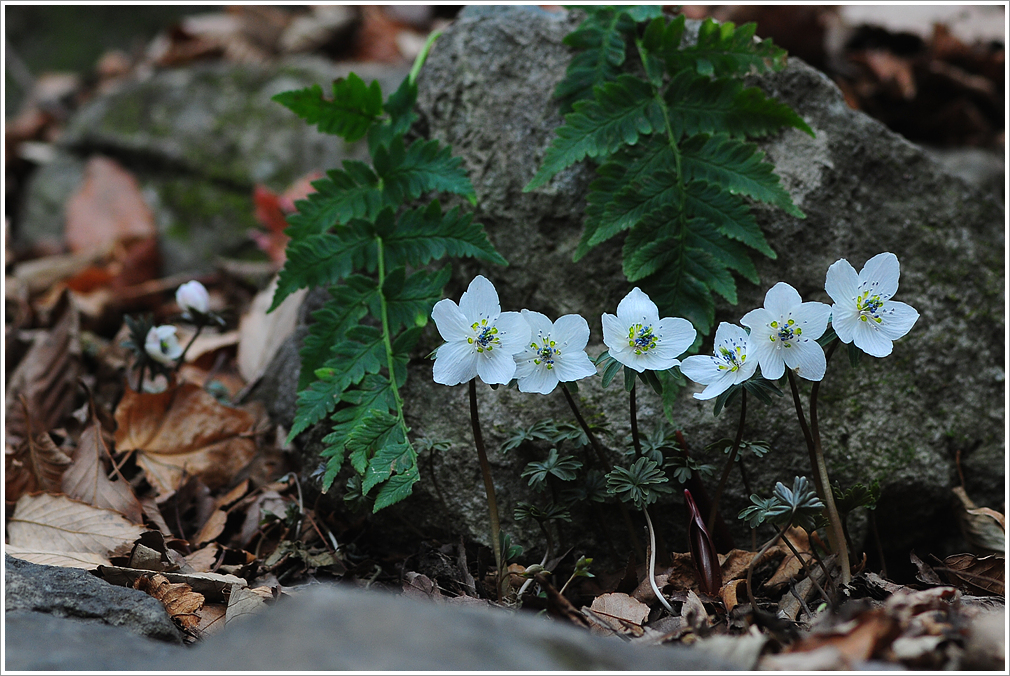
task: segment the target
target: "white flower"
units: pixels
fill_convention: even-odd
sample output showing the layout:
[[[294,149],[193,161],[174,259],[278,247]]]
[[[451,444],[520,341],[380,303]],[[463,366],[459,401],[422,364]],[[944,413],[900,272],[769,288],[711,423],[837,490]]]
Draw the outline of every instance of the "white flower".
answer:
[[[585,351],[590,333],[587,321],[577,313],[563,316],[553,323],[543,314],[524,309],[520,313],[531,329],[531,337],[524,350],[514,357],[517,366],[515,374],[520,392],[547,394],[553,391],[559,382],[569,382],[595,375],[597,371]]]
[[[890,300],[898,288],[899,272],[899,263],[895,254],[886,252],[877,255],[868,260],[858,275],[846,259],[840,259],[830,266],[826,275],[825,290],[835,303],[831,307],[833,327],[842,343],[854,342],[857,347],[873,357],[884,357],[891,353],[894,341],[905,335],[917,321],[919,314],[914,308],[904,303]]]
[[[522,351],[530,339],[530,327],[518,312],[501,312],[498,295],[491,282],[482,276],[476,276],[462,295],[458,306],[452,300],[444,299],[435,304],[431,314],[439,333],[446,342],[437,350],[433,373],[435,382],[449,386],[467,382],[478,376],[487,384],[507,384],[513,377],[517,368],[513,356]]]
[[[682,373],[693,381],[707,386],[703,392],[693,394],[696,399],[706,400],[719,396],[733,385],[744,382],[754,374],[758,363],[756,359],[747,359],[748,335],[744,329],[732,324],[721,322],[714,337],[714,356],[698,355],[685,358],[680,367]]]
[[[757,359],[763,376],[769,380],[777,380],[783,375],[785,365],[807,380],[818,381],[824,377],[826,362],[823,350],[816,341],[825,331],[830,314],[830,306],[819,302],[803,302],[798,292],[792,286],[780,281],[766,293],[764,307],[750,311],[741,320],[742,324],[751,329],[747,351],[751,359]]]
[[[619,362],[638,372],[666,370],[680,363],[677,357],[690,347],[695,339],[696,331],[688,320],[681,318],[659,318],[658,308],[644,292],[636,286],[618,305],[616,316],[604,312],[602,319],[604,342],[609,350],[609,354]]]
[[[181,285],[176,292],[176,302],[184,313],[192,310],[202,314],[207,314],[209,306],[209,296],[207,290],[199,281],[192,280]]]
[[[171,364],[182,355],[183,349],[180,345],[176,336],[176,327],[169,325],[151,327],[145,339],[145,349],[149,356],[156,361],[167,365]]]

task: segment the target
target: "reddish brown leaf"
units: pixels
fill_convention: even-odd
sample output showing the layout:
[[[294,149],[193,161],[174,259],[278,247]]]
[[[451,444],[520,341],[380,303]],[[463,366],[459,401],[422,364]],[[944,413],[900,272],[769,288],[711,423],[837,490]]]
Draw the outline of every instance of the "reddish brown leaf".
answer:
[[[811,635],[798,641],[787,648],[785,652],[809,652],[829,646],[838,650],[848,662],[853,663],[870,659],[891,643],[900,631],[900,627],[893,617],[884,609],[879,608],[861,614],[854,623],[844,623],[834,630],[819,634]]]
[[[133,587],[148,594],[158,600],[164,605],[170,616],[180,627],[187,631],[193,631],[201,621],[197,613],[203,606],[205,601],[204,596],[193,591],[189,584],[183,583],[171,583],[164,575],[157,573],[153,575],[140,577],[134,582]]]
[[[70,197],[66,205],[66,223],[65,236],[68,245],[73,252],[85,251],[106,246],[111,242],[135,239],[149,239],[157,237],[157,229],[152,211],[145,201],[135,177],[113,160],[98,155],[90,159],[85,167],[83,184],[75,194]]]
[[[6,419],[5,432],[7,444],[15,448],[28,434],[24,408],[18,402],[20,396],[24,396],[37,426],[34,431],[38,434],[49,431],[57,426],[61,418],[72,410],[80,367],[79,322],[78,314],[70,301],[68,292],[63,291],[54,307],[55,325],[51,330],[39,334],[10,377],[6,392]]]
[[[128,388],[114,413],[117,423],[116,444],[119,451],[138,450],[137,462],[144,470],[149,482],[162,494],[176,490],[187,476],[198,476],[209,488],[216,489],[228,485],[238,471],[250,461],[255,452],[255,444],[251,436],[256,418],[248,412],[221,404],[199,386],[184,382],[157,394],[137,393]]]
[[[945,567],[942,571],[951,582],[966,592],[984,596],[989,595],[1003,596],[1005,589],[1005,560],[1003,556],[991,555],[979,558],[973,554],[966,554],[949,555],[944,560]]]
[[[113,510],[121,513],[134,523],[142,523],[143,509],[129,484],[121,478],[117,480],[109,479],[106,462],[110,460],[109,450],[98,425],[94,423],[84,431],[74,455],[74,462],[63,475],[63,492],[69,496],[95,506]]]
[[[224,530],[227,520],[227,514],[220,509],[213,512],[197,534],[192,540],[193,544],[198,546],[216,539]]]
[[[71,458],[58,448],[48,433],[37,434],[33,432],[32,419],[23,395],[19,403],[23,410],[28,428],[28,437],[14,452],[9,449],[5,452],[5,500],[10,503],[16,502],[22,495],[41,491],[55,493],[60,491],[62,476],[67,467],[71,462]]]

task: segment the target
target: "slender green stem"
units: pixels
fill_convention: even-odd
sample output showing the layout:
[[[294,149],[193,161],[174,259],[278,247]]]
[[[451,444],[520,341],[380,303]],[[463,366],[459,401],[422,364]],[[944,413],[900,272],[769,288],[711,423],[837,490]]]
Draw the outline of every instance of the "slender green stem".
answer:
[[[146,365],[145,361],[141,360],[139,368],[139,375],[137,387],[137,393],[143,393],[143,383],[145,375]]]
[[[657,598],[668,611],[672,614],[674,613],[672,607],[660,591],[655,581],[656,542],[655,532],[647,507],[643,506],[643,513],[645,517],[649,532],[650,538],[650,547],[648,569],[647,573],[649,577],[650,584],[653,591]]]
[[[642,457],[643,453],[639,434],[637,416],[636,394],[637,382],[632,387],[630,394],[630,422],[633,445],[636,453],[636,457]]]
[[[747,393],[745,388],[741,393],[741,407],[737,433],[730,454],[726,461],[712,504],[706,526],[709,533],[713,532],[714,525],[718,514],[718,506],[725,488],[729,474],[736,461],[738,452],[742,439],[743,430],[746,414]]]
[[[842,524],[832,493],[825,460],[819,441],[819,434],[815,437],[813,432],[806,428],[806,422],[803,415],[797,387],[792,371],[787,369],[788,376],[798,414],[806,437],[817,489],[820,497],[825,506],[828,520],[828,534],[832,549],[836,553],[841,570],[841,584],[848,584],[851,580],[848,551],[844,538]]]
[[[469,391],[471,418],[475,445],[477,450],[489,508],[492,544],[497,568],[496,577],[496,586],[499,603],[502,599],[501,582],[503,574],[502,556],[500,538],[500,525],[495,492],[485,448],[480,428],[476,394],[476,380],[469,380]]]
[[[612,468],[605,455],[601,446],[580,411],[574,399],[563,382],[560,387],[578,423],[585,433],[590,443],[601,466],[606,472]]]
[[[203,324],[198,324],[196,331],[183,350],[183,351],[179,357],[172,372],[177,374],[185,360],[186,355],[193,344],[202,331],[203,327]]]
[[[392,345],[392,339],[389,325],[387,304],[384,293],[385,270],[384,257],[384,243],[381,237],[376,236],[378,275],[378,293],[380,301],[380,310],[384,344],[387,360],[387,365],[391,387],[394,397],[398,417],[404,433],[405,441],[408,430],[403,413],[403,402],[396,383],[395,360]]]

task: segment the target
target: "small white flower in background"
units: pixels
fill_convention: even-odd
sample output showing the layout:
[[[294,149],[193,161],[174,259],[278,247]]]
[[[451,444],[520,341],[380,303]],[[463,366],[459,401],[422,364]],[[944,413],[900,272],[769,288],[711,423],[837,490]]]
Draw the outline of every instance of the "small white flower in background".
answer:
[[[183,350],[176,336],[176,327],[169,325],[151,327],[145,339],[145,349],[149,356],[156,361],[166,365],[171,364],[182,355]]]
[[[857,347],[871,356],[884,357],[891,353],[894,341],[907,334],[920,316],[912,306],[891,299],[897,290],[899,277],[899,261],[893,253],[886,252],[877,255],[868,260],[858,275],[846,259],[840,259],[830,266],[826,275],[825,290],[835,303],[832,307],[832,326],[842,343],[854,342]]]
[[[818,302],[803,302],[799,293],[789,284],[780,281],[766,293],[764,307],[750,311],[741,320],[742,324],[751,329],[747,351],[749,358],[757,360],[764,378],[771,380],[779,379],[787,366],[799,376],[808,380],[818,381],[823,378],[826,366],[824,351],[816,341],[826,330],[831,311],[828,305]]]
[[[680,367],[682,373],[693,381],[707,386],[703,392],[693,394],[696,399],[705,400],[715,398],[735,384],[744,382],[755,373],[758,363],[754,358],[748,359],[747,350],[749,337],[745,330],[733,324],[722,322],[717,329],[714,341],[714,356],[698,355],[685,358]]]
[[[676,358],[692,345],[697,332],[687,319],[673,317],[659,318],[658,308],[644,292],[636,286],[618,305],[616,317],[605,312],[602,317],[604,340],[612,357],[622,364],[638,372],[667,370],[681,362]]]
[[[569,382],[595,375],[597,370],[585,351],[590,333],[587,321],[577,313],[563,316],[553,323],[543,314],[524,309],[520,313],[531,329],[531,337],[524,350],[514,357],[517,365],[515,376],[520,392],[548,394],[555,389],[559,382]]]
[[[207,314],[209,307],[209,294],[205,287],[198,281],[192,280],[181,285],[176,292],[176,301],[183,312],[195,311],[202,314]]]
[[[444,299],[435,304],[431,314],[439,333],[446,342],[437,349],[433,373],[434,382],[450,386],[467,382],[478,376],[486,384],[507,384],[513,377],[517,368],[513,356],[522,351],[530,340],[530,327],[518,312],[501,312],[498,295],[493,285],[484,276],[476,276],[462,295],[458,306],[452,300]]]

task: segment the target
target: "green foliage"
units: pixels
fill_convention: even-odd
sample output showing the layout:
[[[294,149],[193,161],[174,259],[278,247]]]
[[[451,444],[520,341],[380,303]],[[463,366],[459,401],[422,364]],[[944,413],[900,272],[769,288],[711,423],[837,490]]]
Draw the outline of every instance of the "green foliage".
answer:
[[[553,476],[562,481],[570,481],[576,479],[576,471],[582,467],[582,462],[569,455],[559,455],[557,448],[552,448],[544,462],[529,462],[520,476],[529,478],[528,484],[538,490],[542,490],[546,485],[548,476]]]
[[[771,499],[763,499],[756,495],[751,495],[752,506],[746,508],[740,512],[739,518],[746,521],[753,528],[765,521],[780,527],[787,524],[799,526],[809,531],[814,530],[814,521],[825,507],[806,477],[795,477],[792,489],[788,488],[781,482],[777,482]]]
[[[831,487],[836,507],[843,518],[857,508],[864,507],[871,510],[875,510],[881,491],[879,480],[875,480],[869,485],[855,484],[844,491],[837,482]]]
[[[668,479],[655,461],[645,457],[640,457],[630,468],[616,467],[607,476],[608,492],[617,495],[623,502],[632,502],[637,509],[641,510],[656,501],[660,494],[672,493],[673,489],[667,485]]]
[[[742,440],[737,450],[735,458],[731,461],[735,462],[742,457],[745,453],[750,452],[760,459],[762,457],[771,451],[770,444],[766,441],[756,440],[752,441]],[[728,438],[722,438],[705,447],[707,451],[719,451],[727,455],[732,452],[735,440]]]
[[[742,83],[743,76],[782,70],[786,53],[768,40],[754,41],[755,24],[736,27],[733,23],[702,22],[696,44],[684,44],[685,17],[666,18],[657,7],[586,7],[586,20],[564,40],[576,53],[555,93],[566,115],[535,176],[523,190],[540,188],[562,170],[587,159],[595,161],[597,177],[589,186],[583,236],[574,256],[577,261],[592,248],[624,232],[624,275],[647,291],[663,313],[686,317],[705,335],[714,323],[715,294],[736,304],[736,275],[755,283],[759,282],[750,251],[775,258],[748,205],[748,199],[773,205],[798,218],[804,218],[757,147],[748,141],[792,126],[813,136],[811,128],[789,107]],[[614,378],[619,367],[608,363],[603,374],[605,386]],[[650,384],[661,393],[662,378]]]
[[[451,273],[449,265],[434,265],[448,258],[470,257],[497,264],[507,264],[488,241],[482,226],[457,207],[444,212],[437,198],[419,206],[416,200],[437,193],[454,193],[475,202],[475,193],[459,159],[439,141],[418,139],[408,146],[403,138],[416,118],[413,109],[417,94],[416,69],[384,103],[378,82],[367,85],[354,74],[333,84],[333,99],[325,99],[319,86],[277,95],[273,98],[322,131],[352,141],[367,137],[372,164],[349,160],[312,185],[316,191],[296,204],[297,212],[289,217],[287,260],[279,276],[271,310],[298,288],[329,286],[330,299],[315,313],[303,347],[297,409],[289,440],[328,417],[333,427],[324,438],[322,488],[328,491],[346,460],[355,471],[344,492],[348,503],[378,510],[407,498],[418,478],[417,451],[410,439],[399,391],[407,379],[407,363]]]
[[[772,403],[771,395],[782,397],[784,394],[774,383],[759,376],[755,376],[742,383],[736,383],[717,397],[714,402],[713,411],[713,416],[718,416],[723,409],[727,405],[742,391],[746,391],[768,406]]]

